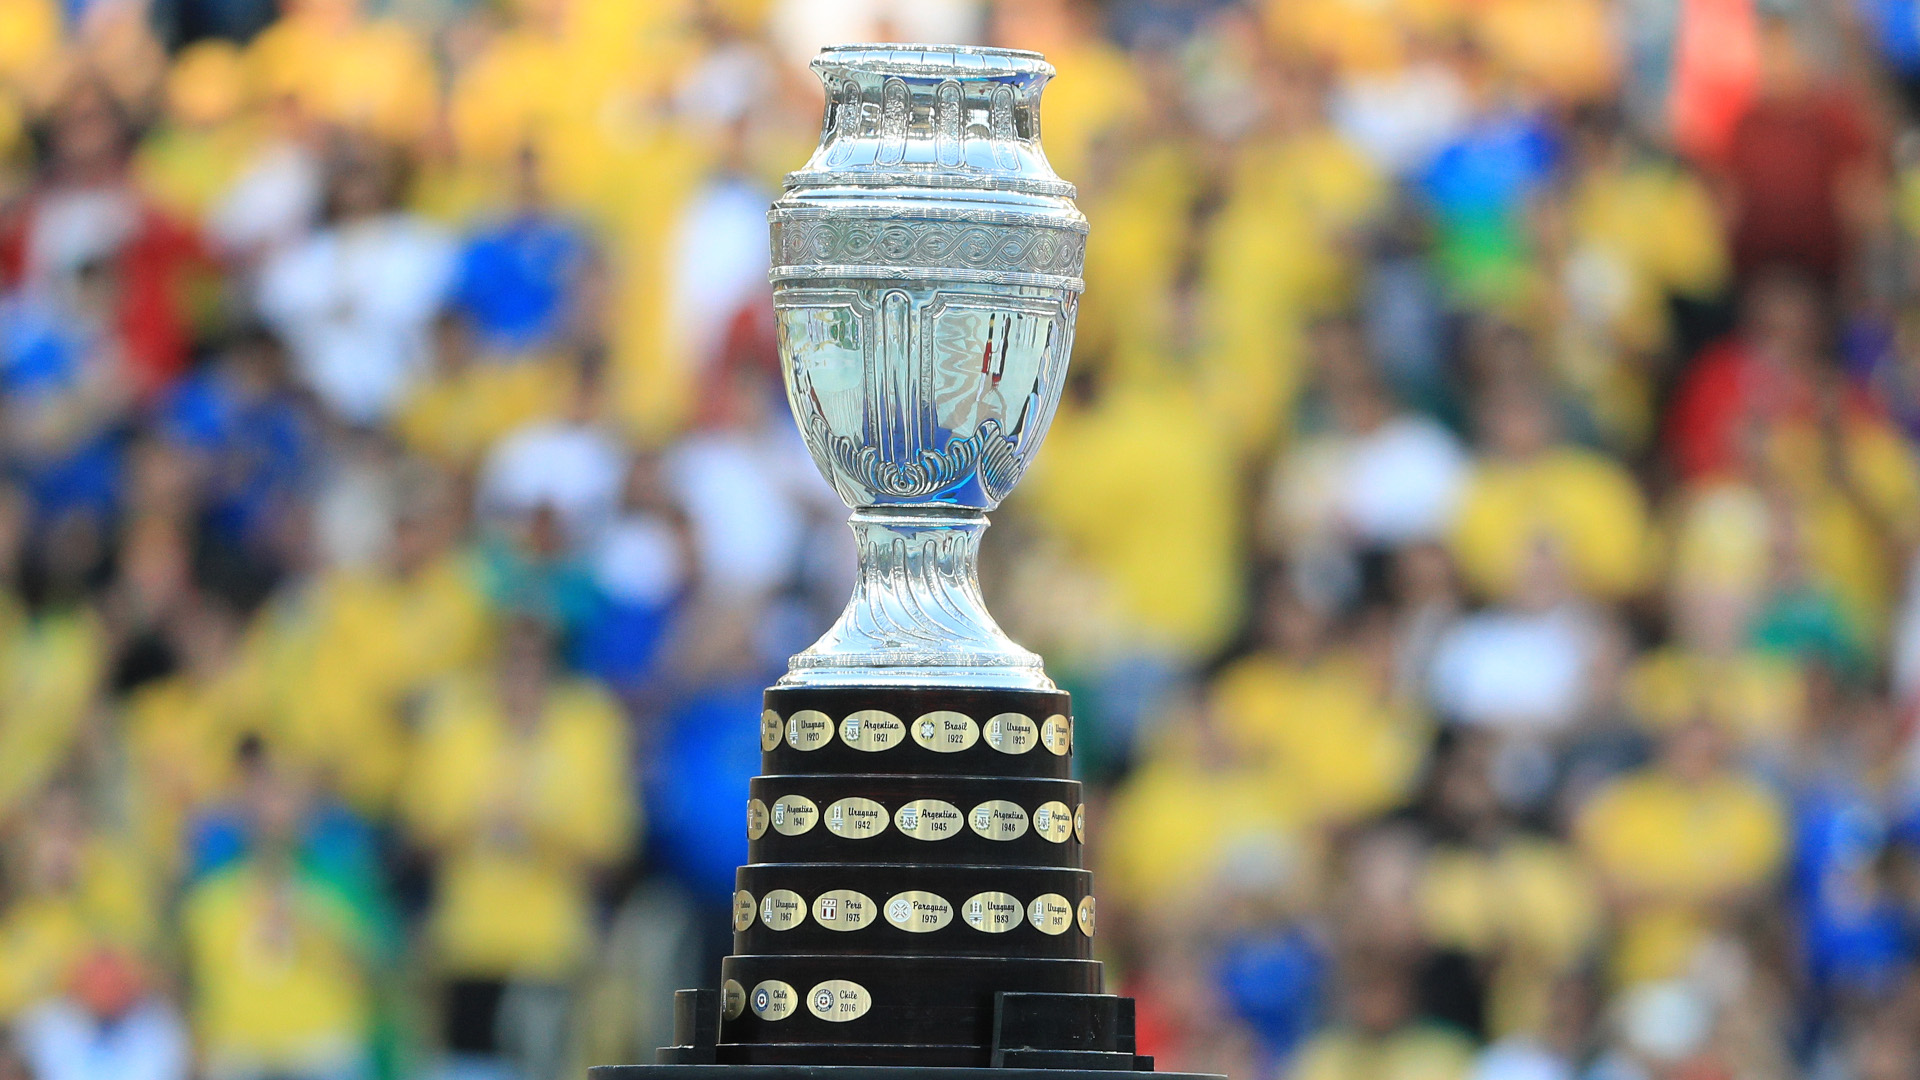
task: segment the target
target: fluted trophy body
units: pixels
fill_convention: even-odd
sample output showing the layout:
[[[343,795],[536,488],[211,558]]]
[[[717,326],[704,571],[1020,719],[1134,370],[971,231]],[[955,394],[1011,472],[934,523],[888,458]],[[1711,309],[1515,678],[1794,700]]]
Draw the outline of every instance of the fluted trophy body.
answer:
[[[781,686],[936,685],[1051,690],[1038,657],[1011,641],[985,611],[975,568],[985,517],[1015,486],[1044,436],[1058,402],[1071,349],[1088,225],[1073,203],[1074,188],[1054,174],[1040,147],[1040,95],[1053,70],[1037,53],[985,48],[857,45],[827,49],[813,63],[828,99],[820,145],[769,212],[779,346],[790,404],[817,466],[851,509],[860,560],[856,590],[841,618],[816,644],[794,658]]]

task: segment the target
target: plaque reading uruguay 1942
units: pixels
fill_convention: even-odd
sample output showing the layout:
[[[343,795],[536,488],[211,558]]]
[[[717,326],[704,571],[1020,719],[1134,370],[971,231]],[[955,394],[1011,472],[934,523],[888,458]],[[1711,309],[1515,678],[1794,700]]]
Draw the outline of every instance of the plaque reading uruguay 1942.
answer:
[[[1051,1069],[1063,1080],[1135,1080],[1152,1062],[1135,1054],[1131,1002],[1102,993],[1102,966],[1092,958],[1093,896],[1082,858],[1085,821],[1071,767],[1073,711],[1036,656],[1007,637],[984,606],[976,565],[987,518],[1021,479],[1045,437],[1067,381],[1088,225],[1040,146],[1041,93],[1054,71],[1039,54],[1010,49],[915,45],[850,45],[827,49],[812,63],[825,91],[820,144],[769,212],[773,320],[787,398],[815,466],[848,505],[857,561],[852,596],[842,613],[765,694],[760,737],[763,764],[748,811],[751,860],[736,879],[734,948],[707,988],[676,997],[675,1045],[659,1052],[662,1065],[615,1069],[594,1080],[862,1080],[881,1067],[892,1080],[1033,1078]]]
[[[857,796],[850,796],[835,801],[826,809],[825,820],[827,829],[835,835],[855,839],[862,839],[878,835],[886,830],[889,819],[887,808],[877,801]]]

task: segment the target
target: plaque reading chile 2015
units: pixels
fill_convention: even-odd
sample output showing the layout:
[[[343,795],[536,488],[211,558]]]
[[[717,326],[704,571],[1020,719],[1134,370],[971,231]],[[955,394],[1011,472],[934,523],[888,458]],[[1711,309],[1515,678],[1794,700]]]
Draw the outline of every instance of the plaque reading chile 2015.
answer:
[[[1151,1069],[1135,1052],[1131,1001],[1103,994],[1091,876],[1083,867],[1085,816],[1071,769],[1073,711],[1034,655],[1007,638],[984,607],[975,571],[981,532],[1038,450],[1059,399],[1071,349],[1088,225],[1040,149],[1040,93],[1054,70],[1035,52],[969,47],[861,45],[828,48],[812,63],[827,92],[821,144],[769,212],[779,345],[790,405],[817,466],[849,506],[858,553],[857,586],[840,619],[766,692],[760,732],[763,772],[743,795],[750,862],[739,870],[732,913],[733,947],[712,986],[676,996],[676,1045],[661,1050],[658,1065],[595,1070],[603,1080],[623,1072],[772,1080],[881,1066],[927,1078],[1034,1070],[1101,1073]]]

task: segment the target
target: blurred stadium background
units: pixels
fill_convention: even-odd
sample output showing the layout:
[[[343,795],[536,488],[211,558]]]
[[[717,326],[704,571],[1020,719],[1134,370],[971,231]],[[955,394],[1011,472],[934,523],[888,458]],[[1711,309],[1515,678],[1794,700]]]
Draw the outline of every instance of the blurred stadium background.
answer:
[[[816,142],[820,93],[803,63],[823,43],[869,39],[989,42],[1044,50],[1061,74],[1046,96],[1046,148],[1094,224],[1072,384],[1038,467],[989,532],[986,577],[994,611],[1076,696],[1110,985],[1139,999],[1143,1053],[1243,1080],[1901,1080],[1920,1072],[1920,8],[1895,0],[0,0],[0,1078],[23,1080],[554,1080],[667,1042],[667,995],[718,970],[763,687],[845,601],[852,566],[843,508],[813,472],[780,401],[767,287],[764,206]]]

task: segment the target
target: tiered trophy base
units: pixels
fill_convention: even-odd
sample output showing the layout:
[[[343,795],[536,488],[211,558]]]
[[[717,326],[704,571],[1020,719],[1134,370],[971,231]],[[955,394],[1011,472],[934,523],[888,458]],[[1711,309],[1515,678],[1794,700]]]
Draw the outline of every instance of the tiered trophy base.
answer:
[[[1072,714],[1067,694],[1049,690],[906,686],[777,687],[767,691],[761,729],[763,773],[752,781],[745,811],[750,861],[738,871],[733,913],[733,954],[723,959],[718,987],[676,993],[673,1045],[657,1051],[656,1064],[594,1068],[591,1080],[1063,1080],[1080,1076],[1116,1080],[1154,1069],[1151,1058],[1136,1054],[1133,1000],[1103,993],[1101,965],[1092,956],[1096,903],[1082,857],[1086,826],[1080,786],[1071,776]]]

